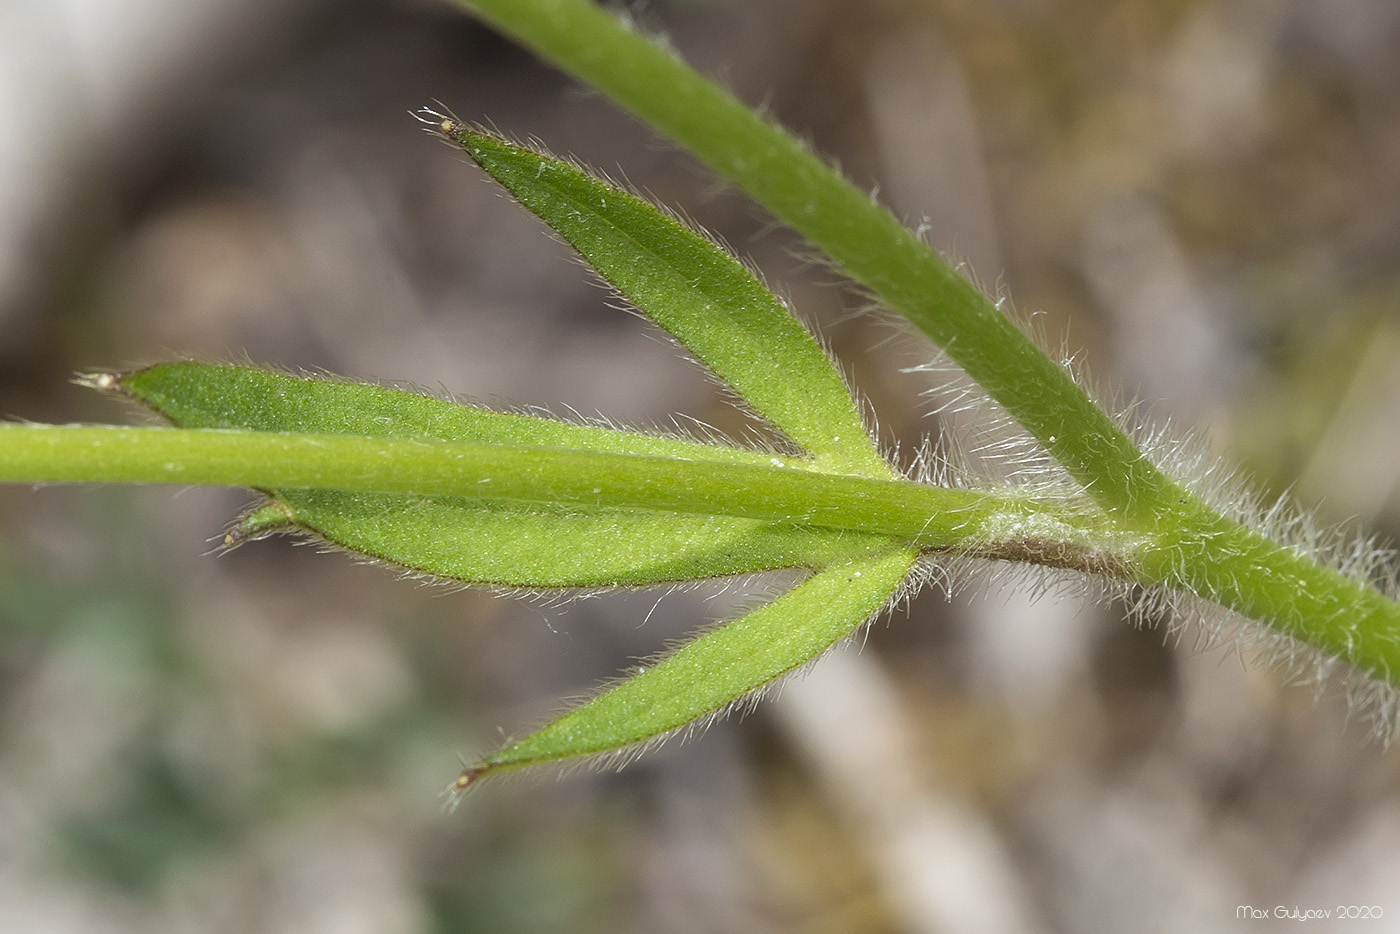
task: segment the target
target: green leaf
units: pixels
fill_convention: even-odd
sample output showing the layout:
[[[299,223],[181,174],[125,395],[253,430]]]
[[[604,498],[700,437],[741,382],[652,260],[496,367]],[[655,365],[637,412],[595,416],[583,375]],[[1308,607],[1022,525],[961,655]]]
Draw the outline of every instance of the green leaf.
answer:
[[[755,450],[565,422],[536,415],[499,412],[395,388],[333,379],[295,376],[263,368],[183,362],[162,363],[119,376],[113,388],[141,402],[180,427],[336,434],[427,440],[521,444],[765,465],[804,466],[800,460]]]
[[[792,567],[818,567],[885,544],[881,537],[724,517],[700,517],[627,510],[580,510],[574,507],[525,511],[443,499],[417,499],[378,494],[349,494],[332,491],[283,490],[276,497],[297,524],[358,553],[438,578],[519,588],[599,588],[697,580]]]
[[[586,588],[642,585],[720,577],[788,567],[815,567],[865,554],[884,543],[883,537],[734,517],[697,516],[577,505],[501,506],[460,498],[299,489],[265,490],[275,504],[255,510],[228,534],[232,544],[290,524],[340,546],[407,570],[449,580],[524,588]],[[523,444],[767,466],[798,463],[772,454],[486,410],[386,387],[296,377],[253,368],[186,363],[161,364],[119,378],[118,388],[184,427],[335,434],[427,440]]]
[[[518,741],[513,741],[466,769],[453,787],[462,791],[483,776],[523,767],[581,757],[623,753],[708,717],[720,714],[755,690],[809,662],[878,613],[898,589],[918,556],[913,550],[899,549],[838,565],[817,573],[778,599],[698,637],[656,663],[643,666],[623,682]]]
[[[643,200],[597,179],[575,166],[444,118],[440,128],[497,181],[580,252],[608,283],[681,343],[733,390],[742,402],[810,454],[817,467],[826,471],[884,478],[894,474],[872,444],[838,369],[788,309],[744,266],[710,240]]]

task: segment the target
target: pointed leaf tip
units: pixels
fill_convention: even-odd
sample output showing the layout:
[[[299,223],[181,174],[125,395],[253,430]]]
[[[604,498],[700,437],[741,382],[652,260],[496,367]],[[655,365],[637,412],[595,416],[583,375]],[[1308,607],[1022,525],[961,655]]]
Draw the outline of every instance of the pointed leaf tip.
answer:
[[[912,550],[895,549],[871,557],[840,563],[813,575],[785,595],[737,619],[700,634],[672,654],[635,672],[632,676],[524,738],[510,743],[463,772],[464,789],[481,776],[537,765],[589,757],[623,756],[697,722],[722,714],[755,691],[810,662],[877,614],[898,590],[918,557]]]
[[[222,549],[226,551],[234,549],[247,542],[259,539],[295,527],[295,519],[286,504],[274,501],[253,509],[242,516],[227,529],[222,542]]]
[[[445,118],[443,131],[491,176],[575,248],[603,278],[640,311],[673,336],[737,395],[744,405],[810,454],[819,469],[887,479],[894,475],[872,443],[842,375],[811,334],[751,270],[710,239],[644,199],[600,180],[573,164]]]
[[[465,767],[458,776],[443,792],[444,802],[444,810],[448,813],[455,811],[471,788],[475,787],[482,774],[480,769]]]

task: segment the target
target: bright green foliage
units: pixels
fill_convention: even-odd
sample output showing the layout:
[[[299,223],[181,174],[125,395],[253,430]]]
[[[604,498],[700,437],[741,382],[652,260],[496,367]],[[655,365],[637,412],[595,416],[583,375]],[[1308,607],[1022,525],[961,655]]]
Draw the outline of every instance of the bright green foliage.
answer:
[[[526,588],[638,586],[788,568],[808,568],[814,575],[783,597],[714,630],[531,735],[468,768],[455,787],[464,788],[481,775],[533,764],[626,750],[724,710],[763,685],[811,660],[879,611],[898,589],[919,556],[910,540],[794,522],[563,502],[493,501],[489,483],[479,497],[414,495],[293,487],[265,489],[270,501],[250,513],[229,535],[231,543],[292,526],[359,553],[434,577]],[[162,364],[110,380],[108,384],[186,428],[390,438],[434,444],[475,443],[534,446],[543,462],[547,450],[665,457],[688,464],[746,465],[789,476],[830,475],[852,481],[892,481],[896,476],[872,444],[839,373],[812,337],[752,274],[716,245],[652,206],[560,161],[443,120],[441,129],[584,255],[607,281],[678,340],[802,454],[790,456],[486,410],[396,389],[297,377],[252,368],[185,363]],[[975,509],[956,521],[969,530],[986,511]]]
[[[1042,443],[1099,503],[1127,514],[1144,515],[1175,500],[1180,489],[1137,452],[1130,439],[1051,359],[983,294],[947,264],[897,218],[843,178],[805,145],[592,0],[455,0],[464,7],[551,62],[605,94],[690,151],[827,254],[854,279],[925,333]]]
[[[640,199],[603,183],[576,167],[445,119],[440,128],[497,181],[575,247],[605,280],[706,364],[748,407],[813,456],[816,467],[834,472],[889,478],[893,473],[871,444],[838,371],[810,335],[771,292],[730,255],[699,234]]]
[[[97,388],[122,392],[169,418],[176,430],[0,425],[0,481],[205,483],[255,486],[268,496],[229,533],[229,544],[291,528],[424,576],[531,589],[643,586],[792,567],[809,572],[804,582],[776,601],[710,631],[547,726],[468,767],[453,787],[462,791],[483,775],[550,761],[622,753],[721,712],[852,632],[899,592],[919,554],[940,553],[1041,564],[1101,576],[1149,610],[1172,610],[1182,594],[1214,601],[1390,683],[1400,682],[1400,603],[1374,585],[1381,562],[1365,543],[1328,555],[1290,520],[1264,519],[1146,453],[1016,326],[891,216],[789,136],[586,0],[470,0],[486,18],[631,108],[733,180],[929,335],[1060,461],[1077,490],[1060,477],[1029,487],[946,488],[899,479],[873,446],[838,371],[806,331],[742,264],[674,218],[568,164],[431,113],[432,123],[583,255],[633,305],[684,345],[775,433],[774,450],[759,450],[487,410],[397,389],[298,377],[247,367],[176,363],[88,379]],[[1385,716],[1387,692],[1368,681],[1358,693]]]
[[[276,505],[273,513],[257,510],[230,534],[241,541],[281,524],[299,527],[338,545],[415,572],[451,580],[526,588],[582,588],[643,585],[718,577],[786,567],[819,567],[829,562],[865,554],[878,537],[725,516],[680,516],[647,510],[593,509],[581,505],[491,506],[474,499],[287,488],[267,491]],[[797,467],[801,461],[768,453],[487,410],[392,388],[296,377],[253,368],[186,363],[161,364],[119,378],[119,389],[183,427],[333,434],[413,440],[527,445],[761,466]]]
[[[590,0],[457,0],[463,6],[556,65],[599,90],[696,155],[809,240],[935,342],[1057,459],[1064,469],[1121,528],[1137,530],[1152,541],[1147,577],[1222,604],[1395,684],[1400,674],[1400,604],[1374,550],[1362,542],[1338,555],[1322,554],[1306,533],[1284,542],[1297,528],[1270,529],[1268,517],[1229,514],[1243,493],[1207,502],[1198,489],[1138,450],[1127,433],[1076,384],[1070,374],[890,213],[848,182],[799,141]]]
[[[839,564],[810,578],[780,598],[738,619],[696,638],[669,657],[642,668],[620,684],[526,738],[512,742],[464,772],[457,786],[464,789],[481,775],[577,756],[625,750],[683,727],[702,717],[715,714],[776,678],[812,660],[879,611],[910,570],[918,554],[905,548],[867,559]]]
[[[948,488],[909,480],[881,480],[749,464],[486,442],[441,442],[336,434],[190,429],[0,424],[0,482],[31,483],[75,482],[200,484],[280,489],[319,489],[451,498],[509,507],[644,510],[678,515],[728,516],[893,538],[924,550],[979,554],[1123,576],[1131,572],[1133,553],[1150,540],[1121,528],[1102,513],[1037,499],[1011,486],[981,490]],[[285,513],[275,509],[257,509],[247,533],[256,535],[287,524]]]

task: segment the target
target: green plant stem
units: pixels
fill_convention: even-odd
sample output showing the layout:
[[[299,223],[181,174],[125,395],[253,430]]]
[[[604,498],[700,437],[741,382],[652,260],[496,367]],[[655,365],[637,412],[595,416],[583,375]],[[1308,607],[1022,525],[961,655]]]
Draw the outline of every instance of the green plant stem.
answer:
[[[1184,588],[1249,617],[1265,621],[1387,680],[1400,671],[1400,605],[1365,585],[1315,563],[1205,509],[1181,526],[1165,522],[1149,532],[1126,528],[1099,512],[1085,513],[1032,501],[1019,493],[945,489],[918,483],[831,475],[804,470],[521,445],[432,442],[354,436],[148,428],[0,425],[0,483],[108,482],[225,485],[265,489],[312,488],[454,497],[485,503],[542,503],[734,516],[886,535],[920,549],[1035,563],[1093,573],[1140,584]]]
[[[951,549],[970,542],[981,525],[996,517],[1006,521],[1037,512],[1023,497],[789,469],[527,445],[431,442],[375,437],[190,429],[0,425],[0,482],[39,483],[89,482],[224,485],[264,489],[307,488],[452,497],[489,503],[542,503],[732,516],[878,533],[930,548]],[[1071,529],[1072,516],[1055,514],[1056,528]],[[1095,533],[1093,523],[1080,530]]]
[[[789,133],[764,119],[675,57],[587,0],[455,0],[542,57],[598,89],[695,154],[836,260],[851,276],[921,329],[1044,445],[1100,504],[1127,516],[1149,517],[1179,500],[1180,489],[1137,451],[1132,442],[1062,369],[970,283],[951,268],[890,213],[854,187]]]

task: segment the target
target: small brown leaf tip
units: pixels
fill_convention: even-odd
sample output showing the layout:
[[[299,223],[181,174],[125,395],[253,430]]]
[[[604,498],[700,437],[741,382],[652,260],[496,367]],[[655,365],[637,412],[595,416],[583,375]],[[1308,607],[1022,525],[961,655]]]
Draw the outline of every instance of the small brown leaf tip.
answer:
[[[466,767],[444,792],[446,800],[445,809],[449,814],[456,809],[468,791],[484,773],[483,769],[475,767]]]
[[[447,114],[428,107],[424,107],[412,112],[412,116],[429,127],[429,129],[437,132],[450,139],[455,140],[458,135],[465,130],[465,126],[457,119]]]

